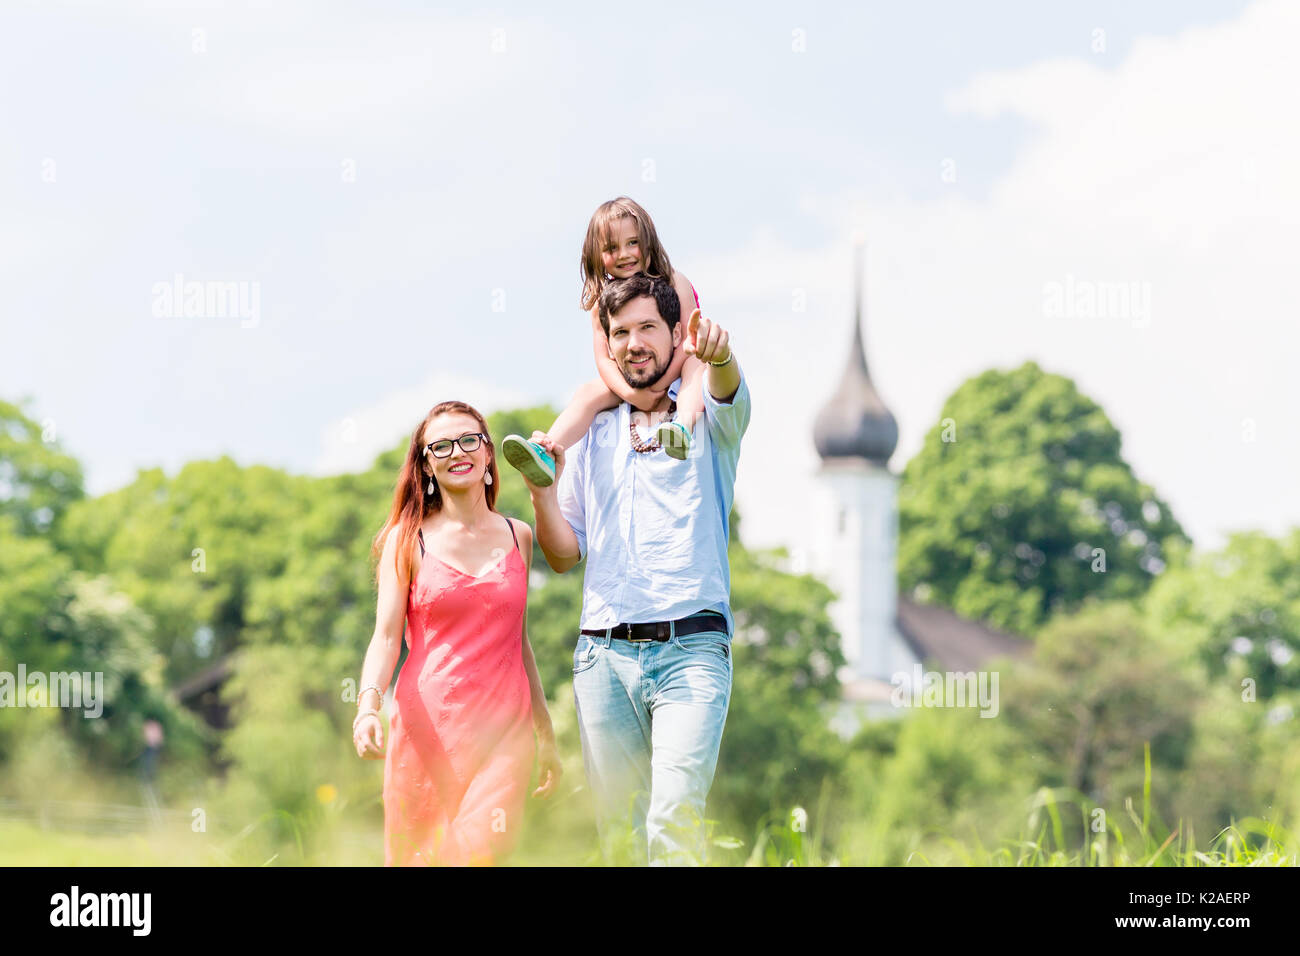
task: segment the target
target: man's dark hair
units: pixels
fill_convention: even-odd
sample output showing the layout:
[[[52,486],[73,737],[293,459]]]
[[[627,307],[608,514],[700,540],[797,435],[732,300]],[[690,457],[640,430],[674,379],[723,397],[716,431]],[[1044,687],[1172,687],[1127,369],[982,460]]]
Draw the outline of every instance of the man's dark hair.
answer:
[[[599,318],[607,339],[610,333],[610,317],[633,299],[648,296],[654,299],[659,313],[667,324],[670,332],[680,322],[680,303],[678,295],[670,282],[662,278],[647,276],[641,272],[627,278],[612,280],[606,284],[599,297]]]

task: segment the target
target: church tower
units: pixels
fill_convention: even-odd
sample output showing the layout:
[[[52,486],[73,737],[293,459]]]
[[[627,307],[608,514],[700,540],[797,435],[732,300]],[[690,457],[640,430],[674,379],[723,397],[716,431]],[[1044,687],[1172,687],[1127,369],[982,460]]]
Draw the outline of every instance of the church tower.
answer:
[[[891,675],[911,665],[912,657],[897,630],[898,593],[896,567],[897,529],[897,477],[887,464],[898,443],[898,424],[877,393],[870,376],[863,343],[863,246],[857,243],[854,258],[855,305],[852,338],[839,384],[814,421],[814,443],[822,461],[816,477],[822,490],[818,529],[823,537],[816,551],[819,574],[840,595],[829,611],[840,634],[847,665],[839,676],[851,695],[853,686],[890,680]]]

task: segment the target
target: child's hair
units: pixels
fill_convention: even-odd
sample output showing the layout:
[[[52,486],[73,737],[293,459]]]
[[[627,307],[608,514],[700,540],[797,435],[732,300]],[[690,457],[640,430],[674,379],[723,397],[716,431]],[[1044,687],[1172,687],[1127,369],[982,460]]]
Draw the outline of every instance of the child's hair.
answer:
[[[669,258],[657,236],[653,222],[647,212],[635,201],[624,195],[600,205],[591,218],[583,245],[580,267],[583,281],[580,303],[582,310],[587,311],[594,307],[606,282],[602,251],[610,238],[612,224],[617,220],[626,217],[632,218],[636,226],[638,239],[645,261],[642,271],[648,275],[672,281],[673,273]]]

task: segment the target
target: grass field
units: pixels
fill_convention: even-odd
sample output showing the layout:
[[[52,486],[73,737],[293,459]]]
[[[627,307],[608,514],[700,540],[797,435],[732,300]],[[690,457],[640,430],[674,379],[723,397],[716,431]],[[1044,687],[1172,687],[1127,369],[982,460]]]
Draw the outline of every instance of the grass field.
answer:
[[[166,810],[160,823],[127,833],[102,832],[106,827],[117,826],[132,807],[105,803],[58,804],[64,810],[80,810],[84,819],[39,820],[31,805],[24,820],[11,801],[0,816],[0,866],[377,866],[383,864],[383,828],[374,821],[374,801],[351,807],[331,794],[330,810],[300,821],[285,813],[269,813],[234,826],[195,827],[186,811]],[[1130,801],[1101,827],[1082,808],[1088,803],[1064,790],[1042,789],[1029,800],[1020,833],[986,847],[976,832],[957,836],[938,827],[905,835],[903,866],[1199,867],[1204,866],[1297,866],[1300,845],[1290,831],[1276,823],[1251,816],[1235,821],[1203,840],[1180,823],[1168,830],[1152,817],[1149,754],[1140,808]],[[828,817],[824,803],[810,815],[801,808],[767,818],[748,839],[710,821],[709,865],[814,866],[872,865],[882,863],[882,849],[900,836],[862,820],[842,829],[842,848],[831,848],[820,822]],[[578,787],[550,805],[538,805],[508,866],[586,866],[602,864],[588,810]],[[1070,830],[1071,814],[1083,814],[1078,826]],[[1068,832],[1081,832],[1086,836],[1072,844]]]

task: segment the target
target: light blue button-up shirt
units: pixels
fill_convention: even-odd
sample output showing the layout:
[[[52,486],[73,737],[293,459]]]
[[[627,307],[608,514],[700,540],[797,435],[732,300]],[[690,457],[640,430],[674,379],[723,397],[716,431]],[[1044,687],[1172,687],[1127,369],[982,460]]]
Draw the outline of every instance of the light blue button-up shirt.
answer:
[[[635,623],[674,620],[705,610],[715,610],[726,617],[729,634],[735,631],[730,605],[730,572],[727,550],[729,523],[741,441],[750,419],[750,395],[743,375],[731,403],[720,403],[704,388],[704,415],[697,421],[688,458],[680,462],[661,450],[640,454],[632,449],[629,430],[631,407],[628,403],[598,414],[588,432],[568,450],[557,490],[559,508],[576,535],[586,563],[581,628],[607,628],[622,622]],[[678,378],[667,392],[675,400],[682,379]],[[642,440],[653,439],[653,433],[638,432]]]

